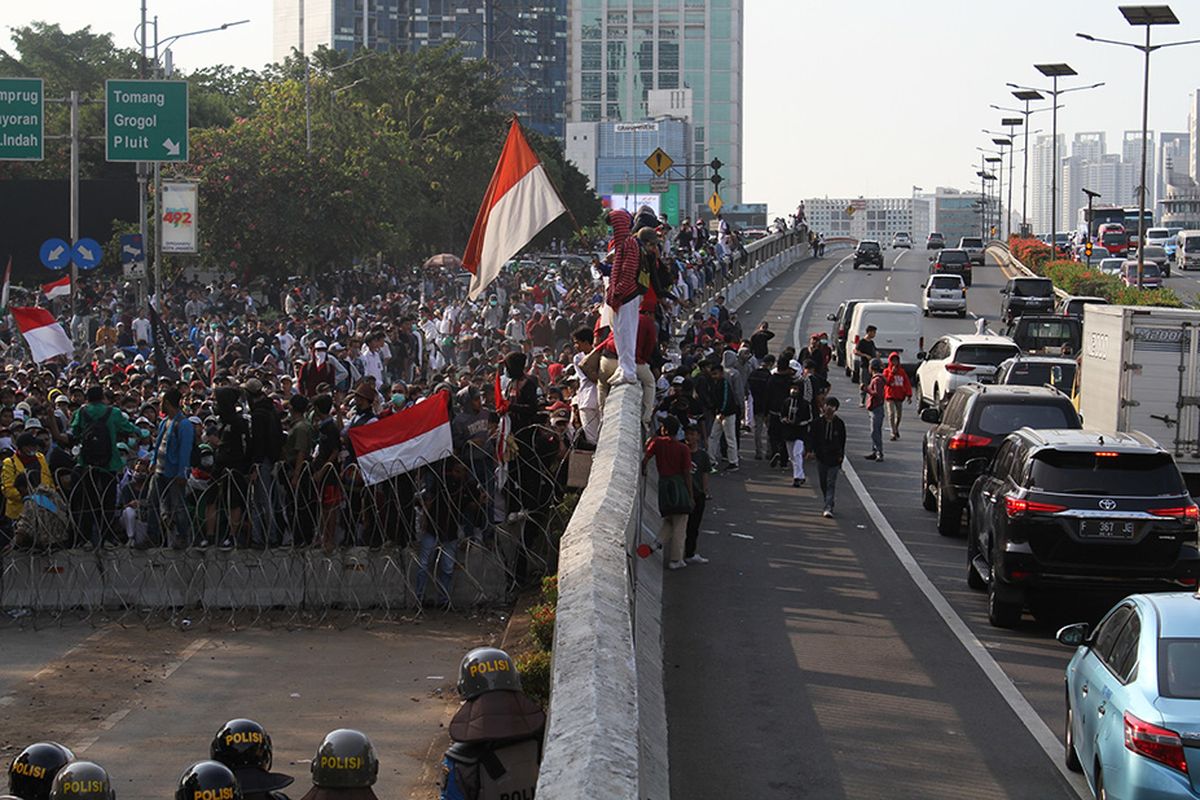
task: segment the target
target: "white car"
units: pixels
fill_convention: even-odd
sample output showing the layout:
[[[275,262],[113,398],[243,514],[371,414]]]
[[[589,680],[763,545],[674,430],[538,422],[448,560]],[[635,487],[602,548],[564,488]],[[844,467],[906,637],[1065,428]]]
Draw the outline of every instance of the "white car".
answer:
[[[898,233],[894,235],[891,244],[892,248],[903,248],[912,249],[912,241],[908,233]]]
[[[967,335],[950,335],[939,338],[929,349],[916,372],[919,386],[919,408],[943,407],[950,395],[958,388],[971,382],[992,383],[998,366],[1006,360],[1020,355],[1019,347],[1010,339],[1004,336],[971,334]]]
[[[1122,273],[1122,268],[1125,262],[1126,258],[1103,258],[1098,262],[1097,267],[1101,272],[1111,275],[1115,277],[1120,277]]]
[[[967,291],[961,275],[943,274],[934,274],[929,276],[921,297],[921,307],[925,317],[935,312],[955,313],[961,318],[966,317],[967,307]]]

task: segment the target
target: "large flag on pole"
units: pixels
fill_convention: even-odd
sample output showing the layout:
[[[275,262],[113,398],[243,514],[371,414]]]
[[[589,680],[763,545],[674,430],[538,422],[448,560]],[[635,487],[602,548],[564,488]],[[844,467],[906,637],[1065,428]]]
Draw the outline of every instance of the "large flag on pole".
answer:
[[[543,229],[567,210],[544,168],[528,143],[518,120],[514,116],[507,139],[477,216],[463,259],[463,266],[473,274],[469,296],[474,300],[497,277],[503,265],[523,248]]]
[[[29,347],[34,362],[42,362],[59,355],[71,355],[74,349],[70,339],[63,328],[48,310],[38,307],[12,307],[10,311],[19,330]]]
[[[176,381],[179,376],[175,366],[174,357],[177,352],[177,346],[169,329],[162,321],[154,306],[148,304],[149,318],[152,328],[153,352],[156,370],[159,376],[164,376]]]
[[[64,296],[69,296],[71,291],[71,280],[69,274],[58,280],[42,285],[42,292],[48,299],[52,300],[57,297]]]
[[[444,390],[410,407],[383,419],[350,429],[349,435],[364,482],[368,485],[373,485],[392,477],[438,461],[454,454],[449,411],[450,393]]]

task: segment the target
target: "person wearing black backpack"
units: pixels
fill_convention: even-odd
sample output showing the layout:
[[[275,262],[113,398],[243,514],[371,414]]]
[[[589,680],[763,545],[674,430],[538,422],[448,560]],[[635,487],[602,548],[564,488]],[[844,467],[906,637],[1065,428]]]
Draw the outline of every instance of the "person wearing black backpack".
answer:
[[[116,445],[119,437],[147,437],[150,433],[135,426],[119,411],[106,403],[104,389],[99,386],[91,386],[86,393],[87,404],[76,412],[71,424],[72,439],[79,445],[78,461],[80,474],[71,496],[72,512],[79,525],[78,536],[83,548],[90,550],[112,541],[113,524],[116,514],[116,474],[125,466]]]
[[[279,413],[274,400],[265,394],[262,382],[256,378],[250,378],[242,385],[247,397],[250,414],[250,465],[255,501],[251,509],[251,534],[253,547],[277,546],[280,541],[280,532],[277,523],[277,497],[275,467],[281,456],[284,437]]]

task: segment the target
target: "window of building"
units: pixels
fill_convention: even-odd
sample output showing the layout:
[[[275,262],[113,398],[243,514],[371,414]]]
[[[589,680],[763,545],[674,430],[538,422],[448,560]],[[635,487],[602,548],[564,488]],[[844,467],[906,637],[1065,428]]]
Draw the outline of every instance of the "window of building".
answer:
[[[728,11],[718,11],[714,9],[710,14],[710,25],[711,37],[714,39],[727,39],[731,38],[731,13]]]
[[[600,42],[584,42],[581,47],[581,66],[583,71],[594,70],[600,70],[602,67],[602,59]]]
[[[658,72],[658,86],[655,88],[664,89],[675,89],[679,88],[679,74],[676,72]]]

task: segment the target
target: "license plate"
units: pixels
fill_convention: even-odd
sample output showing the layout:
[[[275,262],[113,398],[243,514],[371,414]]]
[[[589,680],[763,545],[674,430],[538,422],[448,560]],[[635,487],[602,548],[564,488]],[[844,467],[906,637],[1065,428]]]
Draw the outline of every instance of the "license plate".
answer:
[[[1132,539],[1135,533],[1135,522],[1120,520],[1081,520],[1079,534],[1083,538],[1125,540]]]

